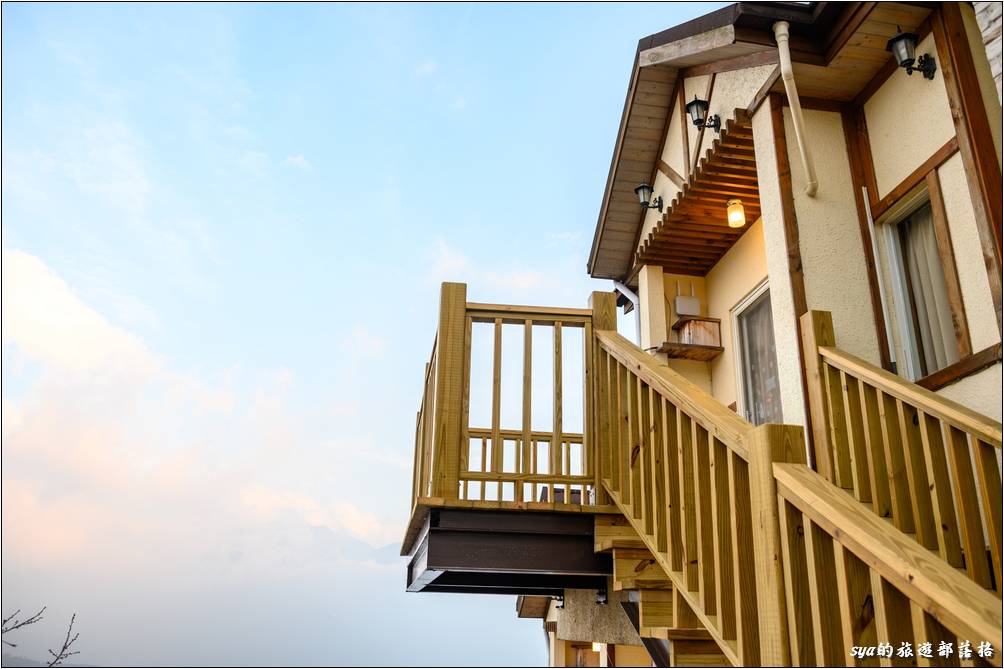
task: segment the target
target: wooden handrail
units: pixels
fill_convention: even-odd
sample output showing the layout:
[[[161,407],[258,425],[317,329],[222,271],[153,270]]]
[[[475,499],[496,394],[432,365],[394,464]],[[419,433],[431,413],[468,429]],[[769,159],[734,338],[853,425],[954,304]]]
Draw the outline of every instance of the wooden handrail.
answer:
[[[859,617],[869,597],[873,602],[878,642],[912,643],[948,641],[969,640],[975,648],[980,641],[993,642],[995,653],[989,662],[1000,667],[1002,615],[1000,601],[902,533],[894,529],[848,495],[805,466],[778,463],[773,466],[779,496],[795,509],[780,509],[785,539],[782,557],[787,578],[786,596],[790,619],[798,622],[792,627],[791,644],[792,659],[803,665],[849,664],[848,653],[852,647],[862,645],[868,621]],[[943,626],[951,635],[931,638]],[[797,643],[812,639],[812,645]]]
[[[816,466],[823,477],[870,506],[877,515],[890,520],[893,526],[937,554],[952,567],[961,568],[977,585],[1000,592],[1000,578],[991,577],[1002,573],[1002,492],[1000,460],[1002,424],[836,347],[831,314],[812,310],[801,317],[801,326]]]
[[[950,399],[874,365],[852,354],[832,346],[820,346],[818,350],[820,356],[833,366],[846,372],[880,389],[885,393],[910,404],[923,409],[926,414],[943,420],[993,445],[1000,450],[1002,446],[1002,424],[983,415]]]
[[[752,429],[752,425],[712,397],[704,390],[638,347],[615,331],[596,331],[596,336],[608,353],[628,368],[643,381],[690,415],[700,420],[703,426],[748,461],[748,453],[743,437]]]

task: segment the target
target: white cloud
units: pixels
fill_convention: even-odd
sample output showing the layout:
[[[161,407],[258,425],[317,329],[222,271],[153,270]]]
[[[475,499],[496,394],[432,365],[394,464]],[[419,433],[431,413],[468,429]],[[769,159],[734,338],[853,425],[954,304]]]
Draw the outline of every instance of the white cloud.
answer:
[[[300,169],[310,168],[311,164],[302,154],[288,155],[281,163],[284,166]]]
[[[416,78],[425,78],[430,76],[436,72],[439,68],[439,64],[435,60],[429,59],[417,66],[414,73]]]
[[[2,253],[3,299],[3,342],[13,342],[24,354],[48,365],[70,372],[116,371],[148,376],[160,367],[160,363],[139,338],[110,324],[103,316],[87,306],[75,295],[68,285],[37,258],[17,250],[4,249]]]
[[[100,122],[83,131],[80,143],[69,147],[64,166],[66,172],[82,191],[100,196],[113,205],[133,215],[143,215],[148,209],[153,190],[142,156],[140,139],[129,126],[119,122]]]
[[[456,96],[453,101],[452,106],[456,109],[465,109],[468,105],[468,100],[463,96]]]
[[[544,285],[546,281],[545,275],[538,271],[514,265],[504,269],[496,269],[481,263],[474,263],[462,252],[441,239],[434,241],[433,258],[430,274],[430,282],[437,283],[451,281],[486,284],[493,289],[516,293],[526,293]]]

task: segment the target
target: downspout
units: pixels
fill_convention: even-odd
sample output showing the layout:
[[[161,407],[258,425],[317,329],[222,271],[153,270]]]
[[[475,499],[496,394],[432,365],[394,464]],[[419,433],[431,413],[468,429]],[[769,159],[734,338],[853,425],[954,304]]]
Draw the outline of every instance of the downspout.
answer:
[[[774,32],[778,47],[781,75],[792,116],[796,140],[806,176],[807,181],[804,192],[810,197],[814,197],[818,187],[818,183],[811,155],[806,144],[802,111],[794,77],[789,45],[789,24],[785,21],[778,21],[773,26]]]
[[[638,296],[632,290],[622,283],[618,281],[614,281],[615,288],[629,300],[633,305],[635,315],[636,331],[636,344],[641,347],[640,331],[641,333],[640,312],[640,301]]]

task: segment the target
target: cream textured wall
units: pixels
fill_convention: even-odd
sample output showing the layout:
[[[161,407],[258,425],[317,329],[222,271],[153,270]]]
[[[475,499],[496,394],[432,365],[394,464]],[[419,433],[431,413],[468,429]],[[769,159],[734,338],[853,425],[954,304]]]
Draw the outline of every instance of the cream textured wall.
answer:
[[[656,176],[652,184],[653,188],[653,199],[657,196],[662,196],[664,203],[664,208],[663,212],[651,208],[646,211],[642,227],[642,233],[639,239],[639,245],[643,243],[651,231],[661,218],[672,201],[679,189],[665,176],[660,172],[656,171]]]
[[[720,117],[722,125],[734,117],[735,108],[747,108],[757,92],[777,65],[771,64],[760,66],[718,73],[716,76],[709,104],[709,114],[716,114]],[[719,135],[711,130],[704,132],[699,156],[703,156],[705,152]]]
[[[826,310],[832,313],[836,340],[843,349],[875,364],[880,364],[879,345],[874,323],[864,250],[857,213],[842,121],[840,113],[810,110],[804,110],[805,132],[814,153],[819,187],[814,198],[803,193],[806,181],[800,162],[790,111],[785,108],[785,125],[788,144],[789,163],[792,167],[792,187],[797,218],[807,306],[811,310]]]
[[[1002,378],[1002,367],[999,363],[978,373],[966,377],[953,384],[938,390],[939,394],[962,404],[997,421],[1002,421],[1001,389],[1004,382]]]
[[[992,298],[967,180],[960,154],[957,153],[937,170],[943,196],[967,321],[970,332],[971,345],[974,353],[1000,341]]]
[[[766,262],[771,294],[771,303],[784,423],[806,425],[804,398],[801,382],[801,367],[796,319],[790,283],[777,170],[770,107],[765,103],[753,116],[753,129],[761,207]]]
[[[684,80],[684,92],[685,104],[691,101],[696,97],[703,99],[707,93],[707,87],[710,79],[710,75],[689,77]],[[698,136],[697,128],[692,125],[689,130],[689,142],[688,153],[692,164]]]
[[[687,174],[687,169],[684,150],[683,135],[684,127],[689,135],[695,131],[694,127],[688,121],[685,125],[681,119],[680,102],[675,100],[672,108],[669,125],[667,129],[666,140],[663,147],[662,160],[676,171],[680,176],[685,178]]]
[[[732,337],[731,309],[763,281],[768,275],[762,221],[758,219],[707,275],[707,316],[721,319],[721,339],[724,350],[722,354],[709,363],[713,396],[725,406],[736,401],[737,381],[735,368],[737,352]]]
[[[933,80],[927,80],[919,72],[909,76],[903,71],[894,72],[864,105],[864,109],[879,195],[883,197],[956,134],[940,65]],[[930,53],[937,58],[933,35],[929,35],[917,45],[916,54]]]
[[[706,280],[702,277],[663,273],[664,291],[666,302],[666,320],[668,329],[679,317],[674,308],[674,299],[676,295],[696,295],[700,300],[702,315],[707,315],[707,305]],[[670,368],[679,373],[702,389],[710,393],[712,388],[709,364],[705,362],[680,359],[669,359],[664,354],[660,358],[665,361]],[[667,336],[668,341],[678,341],[678,337],[675,331],[667,329]]]

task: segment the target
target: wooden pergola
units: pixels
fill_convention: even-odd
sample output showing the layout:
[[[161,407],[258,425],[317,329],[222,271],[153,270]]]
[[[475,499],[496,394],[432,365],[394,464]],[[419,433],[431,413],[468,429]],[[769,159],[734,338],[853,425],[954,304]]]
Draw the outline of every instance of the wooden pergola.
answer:
[[[660,265],[672,273],[704,276],[760,216],[760,204],[751,120],[745,109],[736,109],[734,118],[727,121],[723,129],[659,221],[645,239],[637,252],[637,263]],[[727,201],[738,198],[743,204],[747,224],[740,228],[730,228],[727,219]]]

